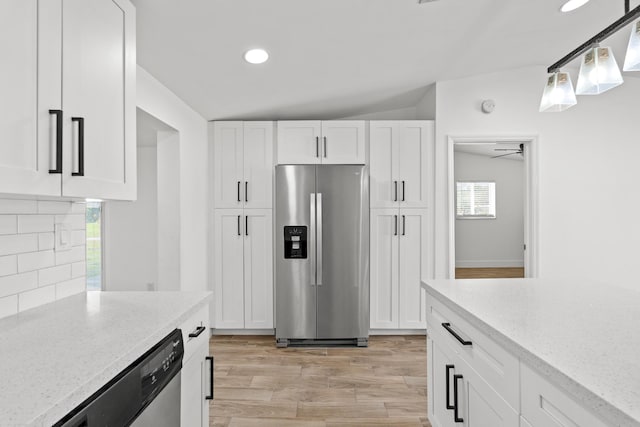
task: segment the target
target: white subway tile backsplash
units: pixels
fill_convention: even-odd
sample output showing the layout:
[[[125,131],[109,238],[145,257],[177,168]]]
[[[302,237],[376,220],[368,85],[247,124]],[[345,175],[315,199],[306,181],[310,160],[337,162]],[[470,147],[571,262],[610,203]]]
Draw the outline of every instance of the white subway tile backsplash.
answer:
[[[10,256],[6,256],[0,257],[0,277],[10,275],[17,274],[17,258],[14,254]]]
[[[73,230],[71,234],[72,246],[76,246],[85,245],[86,243],[86,234],[85,230]]]
[[[38,271],[38,286],[44,286],[54,284],[69,280],[72,278],[72,264],[66,264],[64,265],[42,269]]]
[[[0,214],[33,214],[37,213],[37,202],[34,200],[22,200],[4,199],[0,199]]]
[[[47,232],[54,231],[54,215],[18,215],[18,233],[24,233]]]
[[[17,233],[17,215],[0,215],[0,235],[13,234]]]
[[[84,278],[79,278],[59,283],[55,285],[56,289],[56,299],[59,299],[76,294],[81,293],[86,291],[86,282]]]
[[[19,312],[48,303],[53,302],[56,298],[56,292],[55,285],[51,285],[18,294],[18,310]]]
[[[1,277],[0,278],[0,297],[28,291],[37,287],[37,272],[30,272],[26,273]]]
[[[37,234],[16,234],[14,235],[0,235],[0,256],[38,251],[38,238]]]
[[[4,297],[0,298],[0,318],[16,314],[18,310],[18,295],[11,295]]]
[[[87,262],[83,261],[81,262],[77,262],[72,264],[72,272],[71,274],[72,278],[78,278],[76,277],[86,276],[86,263]]]
[[[37,205],[38,213],[43,214],[67,214],[73,212],[73,207],[74,203],[67,201],[38,201]]]
[[[67,215],[55,215],[55,223],[58,224],[60,223],[69,224],[71,230],[86,230],[86,216],[82,214],[69,214]]]
[[[39,233],[38,236],[38,246],[39,250],[47,250],[54,249],[55,243],[55,236],[53,232],[49,232],[51,233]]]
[[[64,264],[68,264],[85,260],[85,245],[81,246],[73,246],[70,250],[55,252],[55,264],[58,265]]]
[[[18,255],[18,272],[22,273],[23,272],[32,271],[41,269],[51,267],[55,265],[55,258],[53,250],[49,250]]]

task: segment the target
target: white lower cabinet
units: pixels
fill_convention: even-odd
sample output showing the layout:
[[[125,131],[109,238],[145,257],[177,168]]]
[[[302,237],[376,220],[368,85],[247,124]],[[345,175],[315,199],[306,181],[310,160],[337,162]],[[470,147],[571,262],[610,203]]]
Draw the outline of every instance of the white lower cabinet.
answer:
[[[371,209],[370,220],[370,259],[371,285],[370,329],[422,329],[426,328],[425,309],[425,292],[419,285],[422,275],[426,273],[427,251],[427,229],[428,225],[426,209]]]
[[[215,211],[214,224],[215,241],[214,254],[215,282],[215,322],[213,326],[217,329],[273,329],[273,306],[272,213],[271,209],[219,209]]]
[[[181,373],[181,427],[204,427],[209,425],[209,402],[213,397],[213,358],[209,357],[209,341],[210,335],[209,308],[207,305],[178,327],[182,330],[184,343],[184,355]]]

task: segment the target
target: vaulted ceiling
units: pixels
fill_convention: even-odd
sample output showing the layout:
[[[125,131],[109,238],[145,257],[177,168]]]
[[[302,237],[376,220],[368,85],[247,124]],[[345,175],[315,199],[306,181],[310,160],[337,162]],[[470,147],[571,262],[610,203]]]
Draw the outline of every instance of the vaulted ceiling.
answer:
[[[594,0],[570,14],[558,12],[564,0],[442,0],[421,4],[414,0],[133,0],[137,8],[138,63],[207,119],[231,119],[332,118],[414,106],[433,82],[534,65],[548,66],[624,14],[622,1]],[[272,56],[266,64],[250,65],[243,60],[243,52],[254,47],[264,47]],[[544,73],[541,77],[541,92],[544,80]]]

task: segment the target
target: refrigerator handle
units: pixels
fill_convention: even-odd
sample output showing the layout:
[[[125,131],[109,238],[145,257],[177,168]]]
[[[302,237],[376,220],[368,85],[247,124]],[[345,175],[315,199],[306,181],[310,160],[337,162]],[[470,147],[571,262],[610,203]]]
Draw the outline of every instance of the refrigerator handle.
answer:
[[[323,257],[322,259],[323,249],[323,242],[322,211],[322,193],[317,193],[316,234],[317,243],[316,266],[316,283],[318,286],[322,285]]]
[[[310,193],[310,211],[309,242],[309,261],[311,282],[311,286],[316,285],[316,193]]]

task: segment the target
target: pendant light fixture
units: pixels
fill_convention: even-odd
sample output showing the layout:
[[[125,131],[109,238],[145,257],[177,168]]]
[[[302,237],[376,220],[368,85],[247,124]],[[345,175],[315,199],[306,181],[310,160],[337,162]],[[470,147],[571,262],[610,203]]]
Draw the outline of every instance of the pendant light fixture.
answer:
[[[609,47],[600,47],[599,43],[622,28],[640,17],[640,5],[629,11],[629,0],[624,0],[625,14],[619,19],[591,38],[555,63],[548,67],[547,72],[552,75],[548,77],[540,107],[540,111],[564,111],[576,103],[570,78],[567,73],[561,72],[561,68],[581,55],[586,52],[582,60],[580,71],[575,91],[579,95],[589,95],[600,94],[621,84],[623,80],[612,51]],[[640,21],[636,21],[633,26],[624,66],[624,71],[640,71]],[[567,92],[570,88],[572,98]]]

